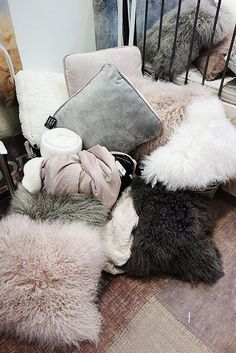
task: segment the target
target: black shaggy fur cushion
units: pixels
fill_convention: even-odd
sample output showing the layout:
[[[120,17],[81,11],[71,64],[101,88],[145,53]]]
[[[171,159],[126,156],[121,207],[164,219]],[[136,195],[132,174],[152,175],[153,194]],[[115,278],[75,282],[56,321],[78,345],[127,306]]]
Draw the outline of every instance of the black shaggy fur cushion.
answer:
[[[147,278],[154,275],[161,276],[171,276],[178,279],[196,284],[201,281],[208,284],[212,284],[218,280],[223,274],[221,256],[212,238],[212,234],[213,224],[208,209],[209,199],[201,194],[189,191],[168,191],[161,183],[157,183],[153,189],[150,185],[145,185],[140,178],[135,178],[132,184],[132,194],[134,202],[134,206],[139,217],[139,222],[137,227],[134,232],[134,240],[129,261],[123,266],[129,275],[142,278]]]

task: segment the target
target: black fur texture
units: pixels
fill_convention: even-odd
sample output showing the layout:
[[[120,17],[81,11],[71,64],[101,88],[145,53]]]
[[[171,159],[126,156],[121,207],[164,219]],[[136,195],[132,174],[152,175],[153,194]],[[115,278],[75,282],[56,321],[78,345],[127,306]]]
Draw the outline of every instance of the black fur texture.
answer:
[[[161,183],[157,183],[153,189],[150,185],[145,185],[141,178],[135,178],[132,184],[132,194],[134,202],[134,206],[139,217],[139,222],[137,227],[134,232],[134,239],[130,259],[123,267],[127,272],[127,274],[135,277],[148,278],[153,275],[162,276],[171,276],[175,278],[195,284],[202,282],[209,284],[215,283],[223,274],[221,256],[212,238],[213,223],[208,210],[209,199],[201,194],[189,191],[168,191]]]

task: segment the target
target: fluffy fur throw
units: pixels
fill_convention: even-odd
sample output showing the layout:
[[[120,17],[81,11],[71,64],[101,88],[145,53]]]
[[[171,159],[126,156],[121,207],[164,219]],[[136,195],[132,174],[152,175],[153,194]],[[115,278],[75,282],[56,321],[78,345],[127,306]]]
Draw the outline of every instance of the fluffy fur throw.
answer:
[[[186,118],[177,130],[172,134],[171,138],[167,144],[158,148],[143,160],[143,167],[142,176],[146,183],[152,183],[153,187],[159,181],[166,185],[168,189],[172,190],[181,189],[196,189],[205,188],[213,183],[223,183],[230,179],[234,179],[236,175],[236,155],[235,151],[236,145],[236,129],[226,117],[222,105],[216,96],[204,100],[194,102],[186,107]]]
[[[127,264],[123,267],[129,275],[143,278],[147,278],[153,275],[164,276],[168,275],[187,282],[196,283],[203,282],[209,284],[216,282],[223,274],[221,259],[220,253],[211,237],[212,224],[208,211],[208,200],[200,194],[187,191],[167,191],[165,187],[159,183],[153,188],[149,185],[145,185],[140,179],[135,179],[132,185],[132,194],[135,208],[139,217],[139,222],[137,227],[133,233],[134,238],[131,250],[131,256]]]
[[[97,287],[104,260],[103,250],[99,234],[96,230],[81,223],[73,223],[69,225],[58,223],[50,224],[46,222],[41,223],[32,220],[28,217],[14,214],[2,220],[0,226],[0,296],[2,304],[0,310],[0,331],[9,333],[29,342],[36,342],[40,345],[51,348],[71,345],[78,346],[81,340],[89,340],[97,343],[101,322],[101,317],[94,302],[96,297]]]
[[[129,186],[122,194],[112,211],[111,216],[111,220],[106,224],[102,233],[102,237],[104,241],[105,252],[107,257],[107,261],[105,266],[103,269],[107,272],[114,274],[124,273],[124,271],[118,268],[126,263],[130,256],[133,239],[132,230],[137,227],[138,221],[138,216],[134,208],[133,200],[130,194],[131,190]]]
[[[104,251],[106,259],[103,269],[107,272],[114,274],[118,274],[124,272],[117,267],[122,265],[129,259],[132,242],[132,230],[137,225],[138,217],[134,209],[132,199],[130,195],[130,188],[125,190],[113,209],[111,214],[101,203],[92,197],[81,194],[71,195],[51,195],[44,192],[30,193],[20,184],[12,199],[9,214],[17,214],[26,215],[35,220],[39,220],[54,223],[59,221],[63,223],[82,222],[96,226],[103,243]]]
[[[124,272],[116,267],[123,265],[130,258],[130,250],[132,243],[132,231],[138,222],[138,217],[134,209],[132,199],[130,195],[130,187],[125,190],[113,209],[111,215],[108,216],[109,212],[100,202],[91,197],[86,196],[82,194],[70,195],[51,195],[44,192],[34,193],[30,193],[20,184],[18,189],[13,197],[10,208],[9,214],[17,214],[26,215],[35,220],[47,221],[51,223],[59,221],[64,223],[79,222],[84,222],[99,227],[98,231],[103,242],[106,259],[103,270],[113,274],[118,274]]]
[[[20,184],[19,187],[14,196],[11,202],[9,213],[18,213],[23,215],[27,215],[32,219],[47,220],[53,222],[59,220],[63,222],[84,222],[96,226],[102,226],[107,223],[109,211],[98,201],[91,196],[88,196],[83,194],[69,195],[51,195],[44,192],[34,193],[35,194],[29,192]]]
[[[182,3],[181,13],[178,28],[175,57],[172,68],[170,68],[173,47],[177,13],[177,7],[163,16],[163,21],[160,50],[158,50],[159,21],[147,32],[146,53],[146,69],[152,74],[157,74],[159,78],[163,78],[165,79],[179,74],[185,70],[187,65],[194,23],[196,7],[196,0],[188,0]],[[192,61],[194,61],[199,55],[201,49],[208,47],[210,40],[216,11],[216,7],[212,5],[206,0],[202,0],[197,23],[195,39],[194,41],[192,55]],[[224,38],[230,28],[226,26],[228,19],[221,11],[217,24],[213,44],[216,44]],[[142,41],[139,46],[142,47]]]
[[[195,101],[204,99],[203,106],[206,101],[206,98],[211,96],[211,91],[201,85],[191,84],[183,86],[178,86],[172,83],[166,83],[159,81],[154,81],[149,78],[143,78],[141,79],[133,79],[133,84],[142,94],[156,112],[162,124],[162,134],[157,138],[148,141],[138,146],[132,153],[133,157],[138,161],[158,147],[166,144],[175,130],[186,118],[186,110],[189,104]],[[207,102],[202,109],[207,109]]]

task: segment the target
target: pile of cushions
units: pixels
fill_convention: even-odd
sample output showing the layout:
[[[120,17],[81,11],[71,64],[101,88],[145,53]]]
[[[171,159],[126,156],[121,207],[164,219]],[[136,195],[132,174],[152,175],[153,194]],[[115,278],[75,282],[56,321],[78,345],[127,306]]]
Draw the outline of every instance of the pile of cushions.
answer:
[[[128,79],[112,65],[106,65],[92,78],[88,65],[86,70],[83,62],[83,69],[87,74],[85,87],[75,86],[76,79],[74,77],[79,76],[80,59],[79,54],[65,57],[67,85],[72,96],[54,115],[58,127],[67,127],[79,134],[84,142],[84,147],[88,148],[92,144],[100,143],[111,150],[120,150],[133,155],[136,160],[141,161],[142,175],[146,182],[154,185],[158,180],[172,190],[183,189],[203,189],[214,183],[223,183],[235,177],[236,165],[236,156],[234,150],[236,143],[235,129],[226,117],[220,101],[205,88],[197,85],[191,85],[179,87],[170,83],[156,82],[146,78],[140,77],[140,68],[137,64],[138,69],[135,76],[133,71],[129,72]],[[138,55],[135,47],[134,58]],[[123,48],[118,49],[111,49],[122,52]],[[101,54],[97,54],[101,64]],[[102,53],[110,51],[105,49]],[[73,77],[72,83],[69,77]]]
[[[114,65],[129,78],[131,76],[142,77],[141,66],[141,54],[137,47],[125,47],[123,48],[114,48],[93,53],[79,54],[72,54],[65,57],[64,62],[65,78],[63,74],[57,73],[32,72],[23,70],[18,72],[15,77],[17,98],[19,103],[19,116],[23,134],[28,141],[34,146],[39,147],[43,132],[46,131],[44,124],[49,115],[53,115],[58,108],[72,95],[85,86],[102,67],[104,64],[109,63]]]
[[[15,194],[7,217],[1,221],[0,234],[1,269],[0,274],[0,293],[7,305],[0,310],[1,330],[11,333],[24,340],[34,341],[43,346],[56,347],[79,346],[80,341],[87,340],[97,343],[101,325],[101,319],[97,306],[97,298],[102,270],[115,274],[125,274],[146,279],[152,276],[170,276],[195,284],[202,282],[209,284],[215,283],[223,274],[221,256],[212,238],[213,225],[208,209],[210,198],[199,192],[215,183],[223,183],[236,176],[236,130],[226,117],[220,102],[204,88],[192,85],[178,87],[170,83],[156,82],[141,76],[141,55],[136,47],[106,50],[88,54],[73,54],[66,57],[64,62],[67,85],[70,98],[66,98],[55,107],[47,107],[47,97],[39,96],[40,103],[29,106],[30,102],[23,98],[28,92],[17,90],[21,114],[33,112],[33,107],[40,106],[40,116],[36,110],[34,117],[39,117],[35,135],[31,124],[22,125],[24,134],[39,146],[47,115],[51,116],[50,121],[56,122],[59,129],[68,128],[81,137],[85,149],[100,143],[112,152],[130,153],[137,159],[139,175],[133,178],[130,186],[124,190],[114,207],[110,210],[92,196],[80,193],[53,195],[42,190],[32,193],[21,186]],[[17,77],[22,82],[23,73]],[[130,61],[128,66],[125,62],[126,57]]]

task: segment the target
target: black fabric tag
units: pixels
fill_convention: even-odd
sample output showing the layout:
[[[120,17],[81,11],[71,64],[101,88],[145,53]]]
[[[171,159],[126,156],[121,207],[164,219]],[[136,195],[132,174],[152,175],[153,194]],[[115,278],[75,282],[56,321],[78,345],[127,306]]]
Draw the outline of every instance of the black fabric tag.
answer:
[[[54,117],[50,116],[49,116],[45,124],[43,125],[46,127],[49,129],[50,129],[54,128],[57,122],[57,121]]]

